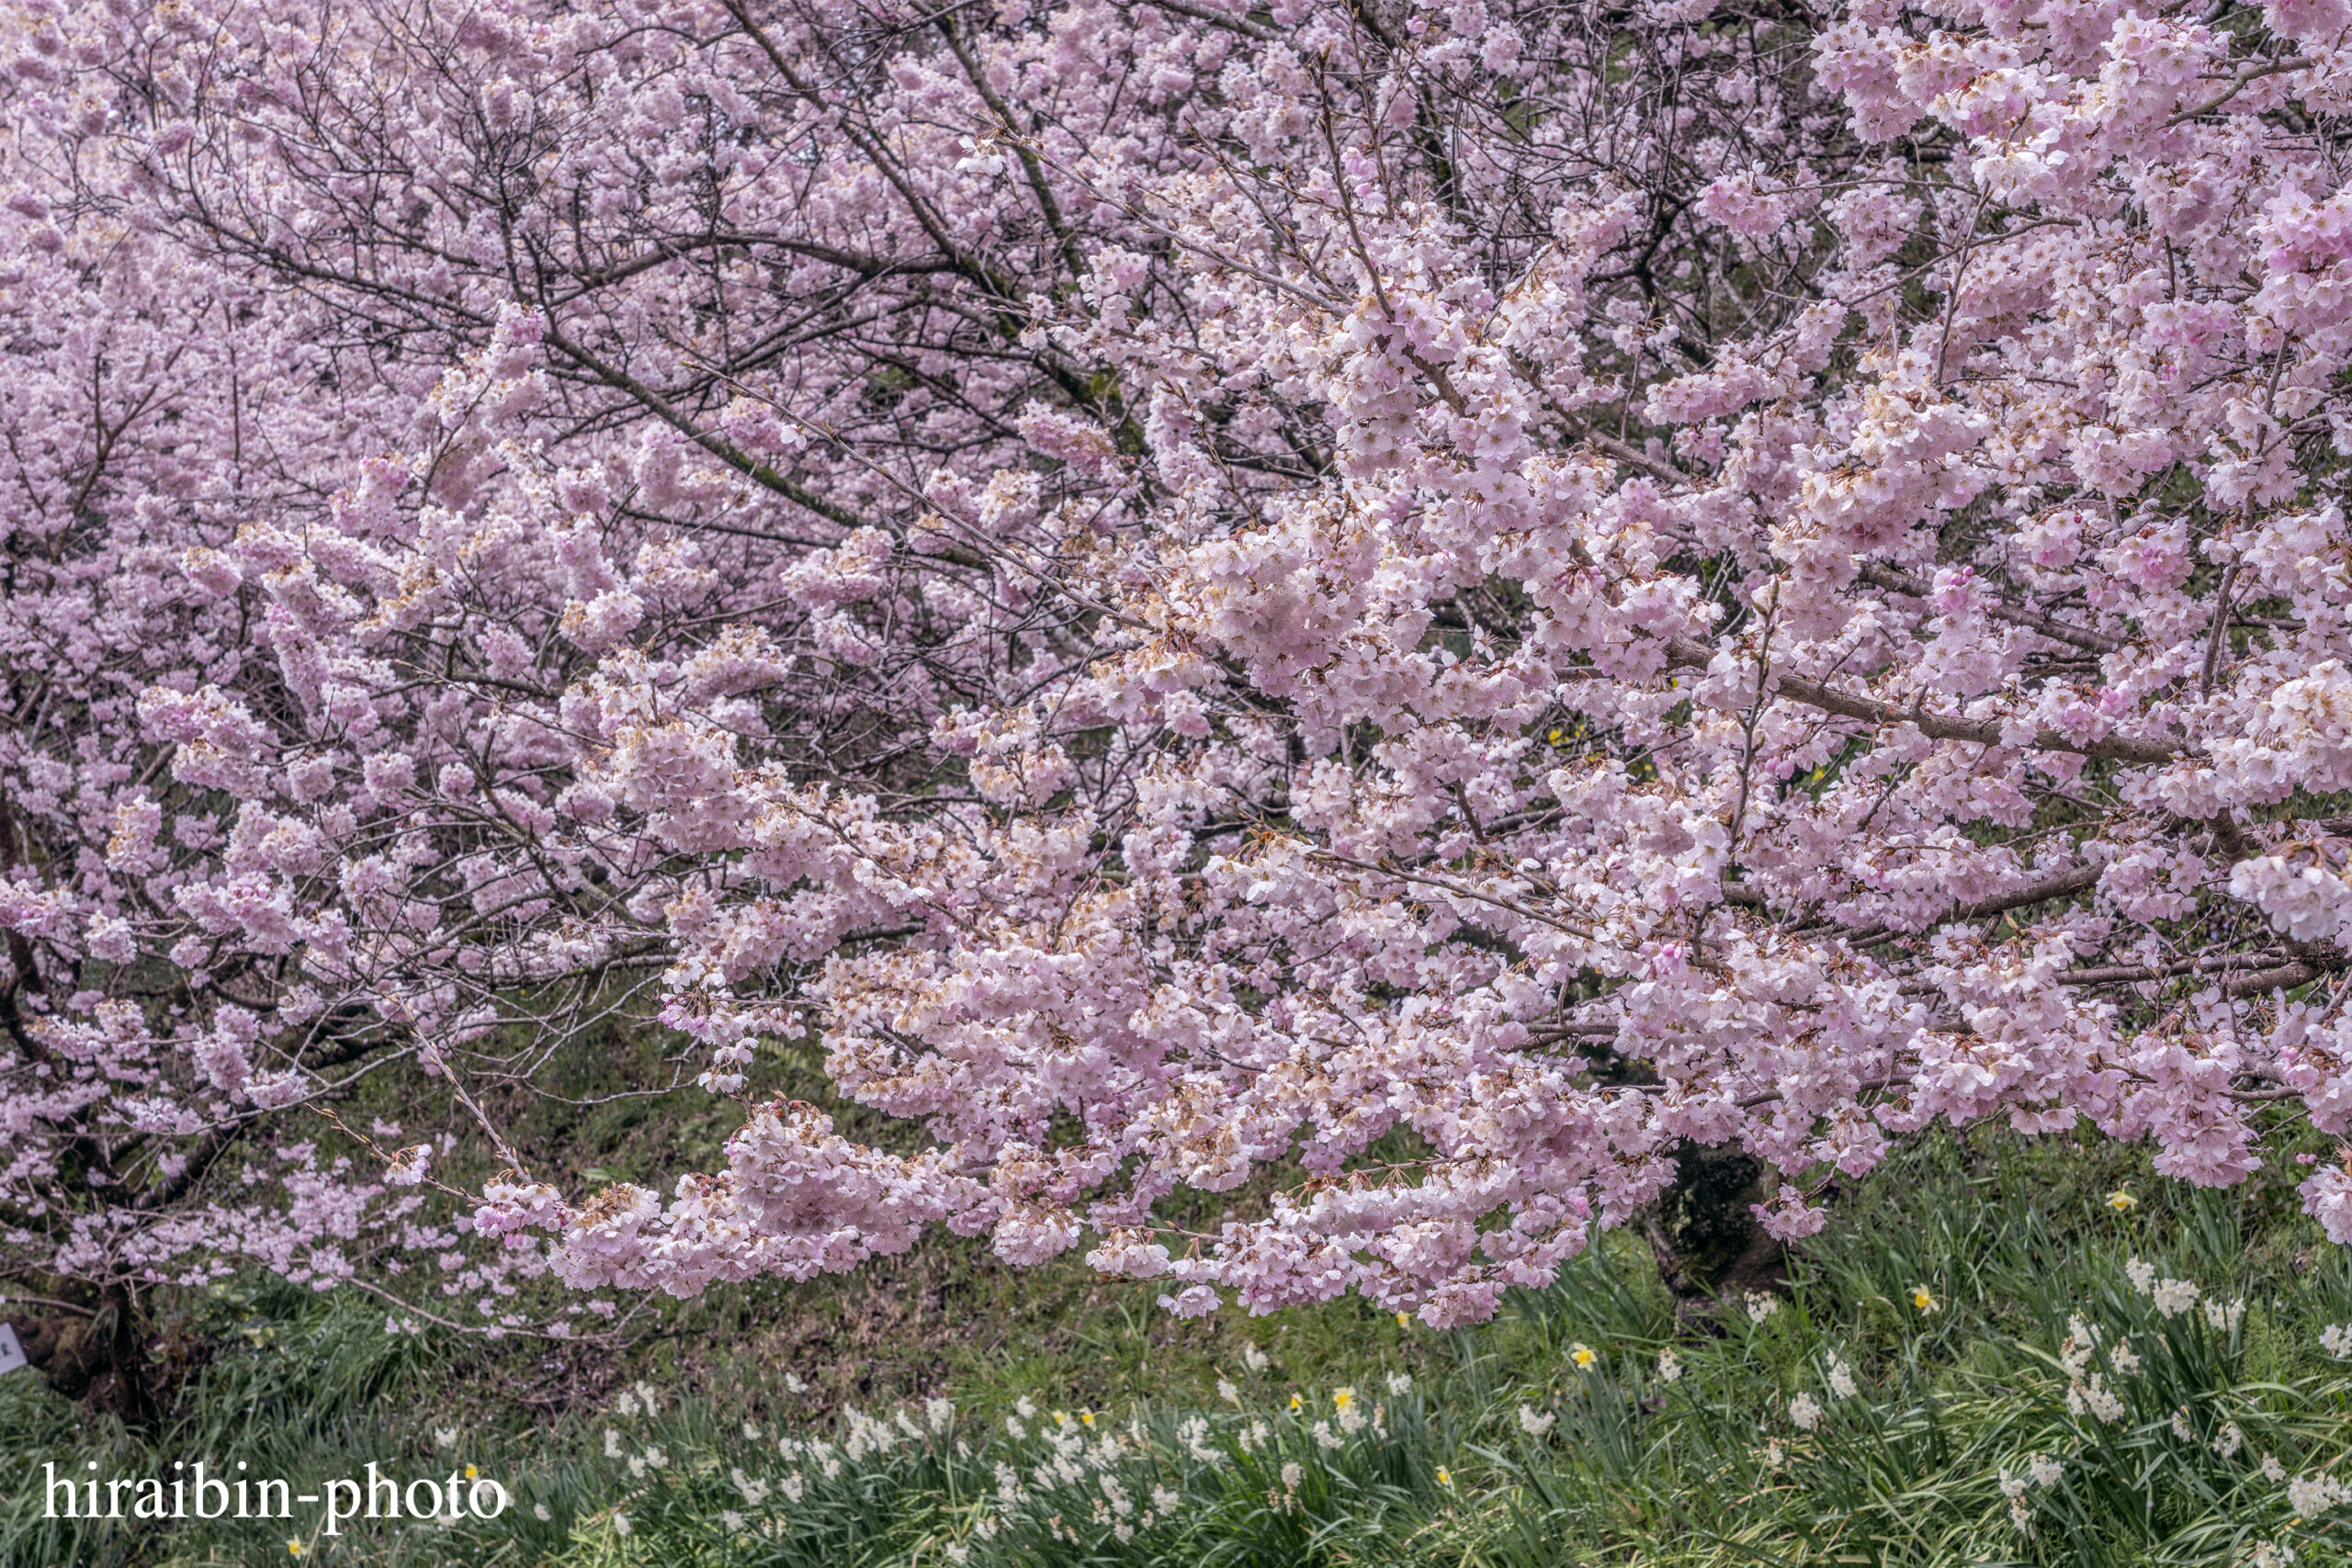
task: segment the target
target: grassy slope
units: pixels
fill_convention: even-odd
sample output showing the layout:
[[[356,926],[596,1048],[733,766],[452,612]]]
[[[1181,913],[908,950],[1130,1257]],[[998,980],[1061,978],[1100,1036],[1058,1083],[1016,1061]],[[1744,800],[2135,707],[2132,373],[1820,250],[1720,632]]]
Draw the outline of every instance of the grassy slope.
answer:
[[[662,1329],[623,1355],[384,1336],[381,1311],[361,1298],[245,1286],[188,1303],[187,1337],[213,1349],[179,1400],[176,1427],[146,1442],[76,1421],[26,1374],[0,1380],[0,1448],[22,1478],[0,1517],[0,1560],[30,1564],[288,1561],[276,1527],[73,1535],[35,1517],[40,1461],[100,1460],[103,1474],[158,1473],[175,1458],[244,1458],[257,1474],[432,1473],[469,1461],[524,1488],[526,1502],[493,1527],[405,1528],[337,1543],[332,1560],[371,1562],[941,1562],[952,1540],[978,1562],[2236,1562],[2285,1531],[2309,1562],[2339,1561],[2326,1533],[2288,1525],[2281,1490],[2253,1468],[2262,1451],[2307,1474],[2345,1450],[2343,1371],[2317,1349],[2319,1327],[2352,1318],[2352,1275],[2295,1210],[2290,1164],[2233,1193],[2196,1193],[2148,1175],[2140,1153],[2100,1143],[1980,1136],[1911,1153],[1846,1200],[1775,1314],[1675,1348],[1687,1371],[1671,1385],[1657,1374],[1672,1320],[1644,1255],[1611,1243],[1479,1332],[1439,1337],[1351,1302],[1254,1321],[1231,1313],[1187,1325],[1149,1310],[1148,1292],[1095,1282],[1074,1258],[1039,1270],[1006,1270],[972,1244],[944,1240],[843,1280],[750,1288],[663,1307]],[[1091,1523],[1091,1473],[1057,1525],[977,1535],[1000,1457],[1032,1473],[1045,1450],[1003,1437],[1003,1419],[1025,1397],[1044,1409],[1102,1410],[1093,1440],[1142,1412],[1145,1439],[1119,1461],[1132,1501],[1172,1484],[1181,1515],[1121,1544]],[[812,1431],[820,1413],[949,1393],[971,1458],[929,1440],[847,1471],[836,1484],[774,1451],[777,1430]],[[2054,1358],[2075,1311],[2132,1337],[2143,1371],[2109,1377],[2131,1404],[2117,1423],[2069,1417]],[[2122,1258],[2134,1252],[2247,1307],[2234,1330],[2159,1314],[2122,1280]],[[610,1106],[541,1134],[624,1175],[660,1128]],[[1306,1427],[1342,1385],[1382,1402],[1392,1441],[1322,1450]],[[2034,1533],[2015,1530],[1996,1475],[2036,1450],[2064,1460],[2065,1482],[2032,1494]],[[1177,1424],[1194,1411],[1216,1412],[1223,1465],[1192,1462]],[[773,1486],[797,1469],[810,1489],[800,1505],[748,1506],[727,1472]],[[659,1417],[609,1415],[616,1390],[642,1380],[661,1392]],[[603,1452],[607,1426],[628,1455],[657,1447],[670,1462],[639,1477]],[[729,1537],[721,1510],[786,1520],[772,1536]],[[1862,1388],[1849,1401],[1826,1392],[1830,1359],[1849,1362]],[[1266,1420],[1274,1449],[1241,1456],[1234,1441],[1251,1420]],[[1788,1415],[1800,1392],[1828,1410],[1809,1432]],[[1270,1508],[1286,1459],[1303,1471],[1290,1500]],[[2142,1202],[2119,1215],[2103,1200],[2122,1186]],[[1232,1378],[1246,1409],[1220,1405],[1218,1379]],[[2226,1421],[2243,1435],[2238,1452],[2214,1453]],[[1909,1306],[1916,1285],[1939,1298],[1933,1314]],[[622,1538],[609,1515],[619,1503],[638,1527]],[[1400,1371],[1415,1391],[1381,1396]]]

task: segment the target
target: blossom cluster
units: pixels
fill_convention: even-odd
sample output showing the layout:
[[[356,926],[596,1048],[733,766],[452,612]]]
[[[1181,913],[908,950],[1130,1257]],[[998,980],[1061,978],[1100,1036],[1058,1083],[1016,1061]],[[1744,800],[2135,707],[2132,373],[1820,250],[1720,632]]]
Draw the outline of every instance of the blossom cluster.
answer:
[[[1498,0],[805,7],[766,0],[516,0],[430,15],[296,0],[13,0],[0,39],[0,635],[11,721],[0,729],[0,1266],[112,1298],[253,1261],[324,1285],[391,1254],[408,1321],[430,1255],[464,1325],[546,1330],[508,1296],[519,1279],[667,1292],[848,1269],[944,1225],[1025,1263],[1076,1250],[1184,1314],[1365,1296],[1437,1326],[1478,1320],[1663,1193],[1685,1143],[1738,1145],[1777,1176],[1758,1220],[1783,1239],[1818,1231],[1823,1190],[1939,1122],[2147,1139],[2165,1175],[2225,1186],[2258,1168],[2266,1107],[2352,1130],[2352,826],[2324,805],[2352,784],[2352,583],[2339,468],[2352,446],[2352,199],[2321,125],[2352,103],[2337,6],[2267,3],[2226,21],[2118,0],[1833,5],[1788,16]],[[634,1027],[676,1043],[680,1089],[741,1104],[722,1156],[594,1189],[533,1166],[493,1111]],[[450,1191],[397,1131],[315,1144],[316,1117],[394,1064],[501,1174]],[[811,1046],[842,1100],[920,1125],[922,1147],[868,1145],[762,1080],[762,1048]],[[2332,1239],[2352,1241],[2352,1169],[2320,1167],[2302,1196]],[[1262,1179],[1272,1198],[1193,1228],[1164,1200]]]

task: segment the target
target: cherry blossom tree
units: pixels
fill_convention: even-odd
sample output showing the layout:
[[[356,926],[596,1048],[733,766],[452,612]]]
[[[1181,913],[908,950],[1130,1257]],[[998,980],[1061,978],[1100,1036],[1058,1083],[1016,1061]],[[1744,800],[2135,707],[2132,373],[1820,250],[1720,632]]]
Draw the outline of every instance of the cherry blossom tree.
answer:
[[[1770,1237],[1814,1233],[1826,1190],[1936,1123],[2146,1139],[2168,1176],[2239,1182],[2278,1128],[2351,1124],[2352,566],[2342,508],[2352,323],[2351,11],[2339,1],[1549,5],[1532,0],[1022,1],[601,0],[597,5],[15,0],[0,238],[7,470],[0,923],[8,932],[0,1268],[119,1336],[148,1291],[256,1260],[292,1278],[401,1293],[368,1254],[439,1249],[464,1321],[519,1329],[515,1276],[642,1291],[842,1269],[945,1225],[1023,1263],[1077,1248],[1186,1314],[1364,1295],[1439,1325],[1469,1322],[1660,1200],[1694,1150],[1741,1154]],[[491,1111],[616,1017],[654,1020],[690,1047],[696,1090],[742,1102],[722,1168],[580,1192],[534,1168]],[[424,1207],[438,1147],[323,1121],[367,1074],[423,1070],[505,1167],[453,1220]],[[868,1148],[763,1086],[757,1044],[817,1035],[841,1095],[922,1127],[925,1153]],[[1166,1217],[1174,1191],[1231,1192],[1272,1166],[1300,1178],[1197,1235]],[[2323,1166],[2301,1190],[2332,1239],[2352,1242],[2352,1173]]]

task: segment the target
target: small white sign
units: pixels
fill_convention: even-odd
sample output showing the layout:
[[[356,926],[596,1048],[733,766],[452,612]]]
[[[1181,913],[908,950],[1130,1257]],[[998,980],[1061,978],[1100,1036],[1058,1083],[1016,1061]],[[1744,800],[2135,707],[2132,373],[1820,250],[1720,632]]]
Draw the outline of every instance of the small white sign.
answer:
[[[0,1375],[27,1366],[28,1362],[12,1325],[0,1322]]]

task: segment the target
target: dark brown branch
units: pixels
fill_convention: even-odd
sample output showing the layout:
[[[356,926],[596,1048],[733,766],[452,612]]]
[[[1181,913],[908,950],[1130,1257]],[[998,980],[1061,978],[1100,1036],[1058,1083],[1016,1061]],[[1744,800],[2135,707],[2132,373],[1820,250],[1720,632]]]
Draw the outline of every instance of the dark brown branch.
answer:
[[[2092,652],[2105,655],[2124,647],[2122,639],[2066,625],[2041,614],[1995,602],[1986,605],[1986,614],[1998,620],[2028,628],[2042,637]],[[1857,573],[1860,580],[1886,590],[1924,600],[1933,592],[1931,585],[1881,562],[1863,563]]]
[[[1781,672],[1774,676],[1774,694],[1840,716],[1876,725],[1909,724],[1932,739],[1996,747],[2013,743],[2004,740],[2002,725],[1996,721],[1973,720],[1930,712],[1916,705],[1908,709],[1877,700],[1835,690],[1822,682]],[[2184,753],[2183,745],[2114,736],[2076,745],[2055,730],[2041,729],[2024,742],[2030,749],[2110,759],[2138,765],[2161,765]],[[1713,651],[1686,638],[1669,639],[1668,667],[1705,669],[1712,663]]]

